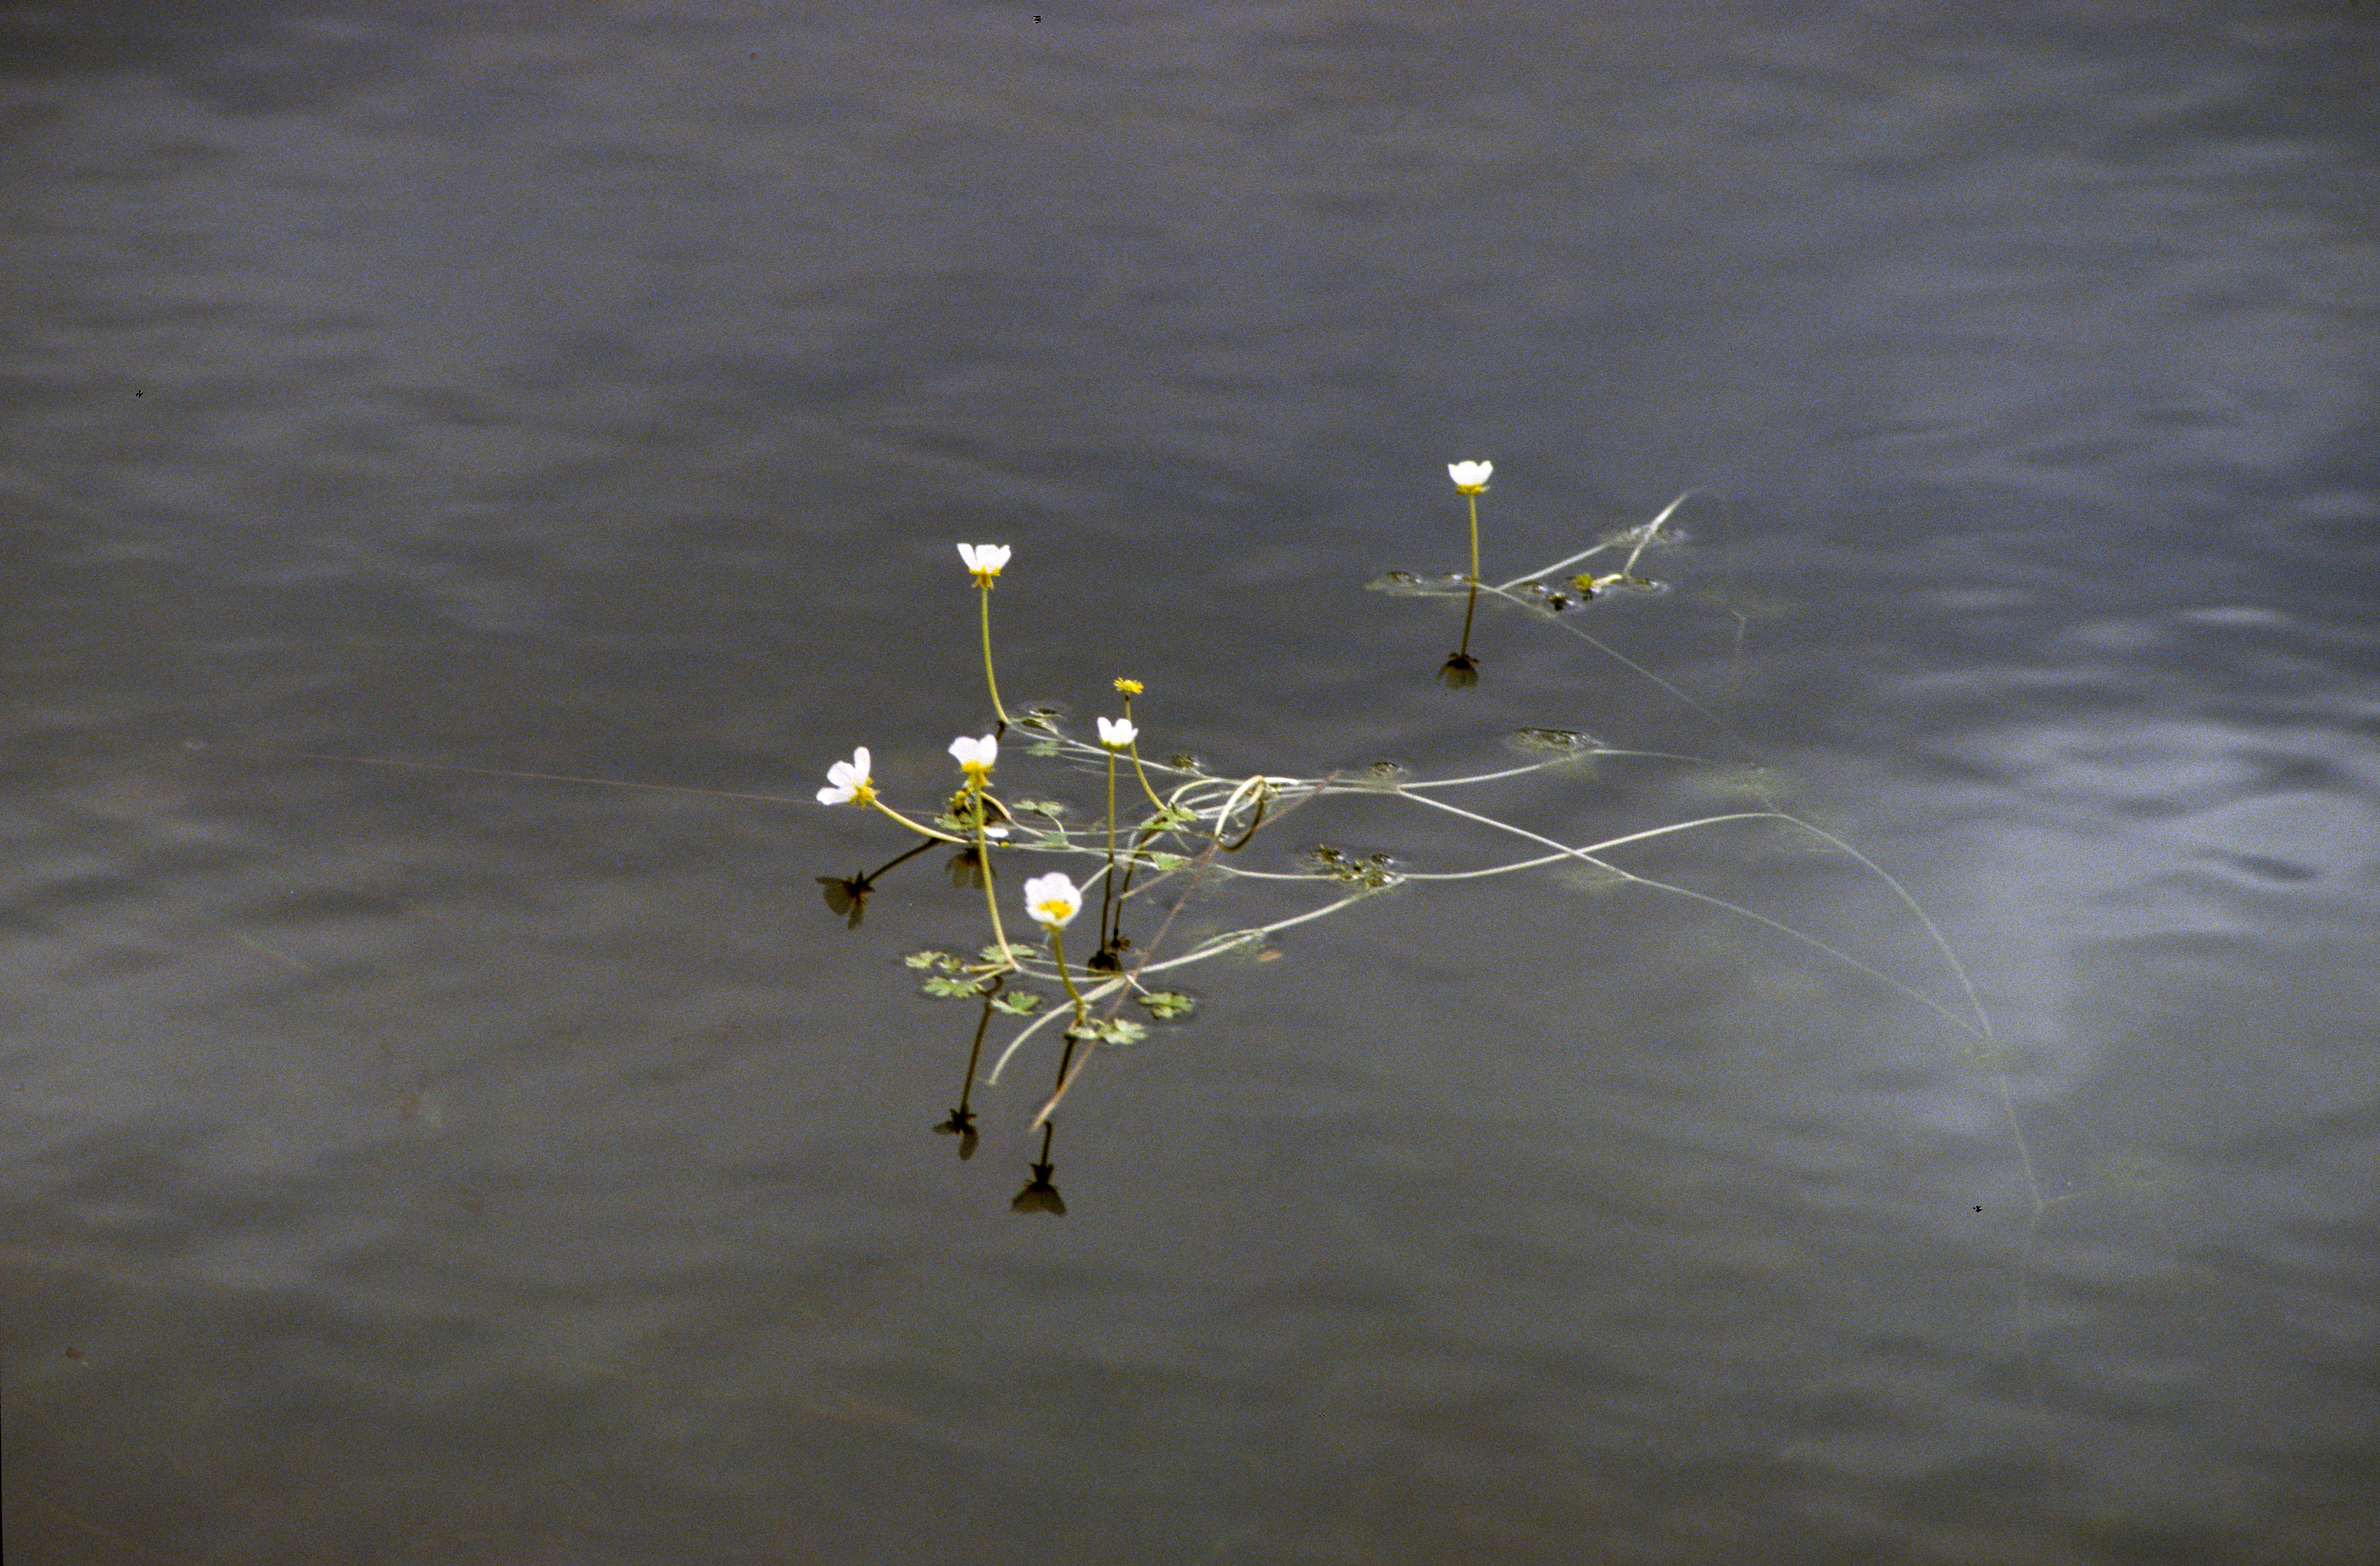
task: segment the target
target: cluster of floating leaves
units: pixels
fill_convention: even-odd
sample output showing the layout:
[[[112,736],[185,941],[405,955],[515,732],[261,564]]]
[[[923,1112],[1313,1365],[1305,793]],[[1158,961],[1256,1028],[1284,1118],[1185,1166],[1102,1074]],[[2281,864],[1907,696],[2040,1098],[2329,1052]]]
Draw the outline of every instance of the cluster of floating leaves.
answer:
[[[1628,573],[1610,573],[1598,576],[1579,573],[1559,586],[1537,581],[1523,582],[1509,589],[1511,595],[1528,606],[1557,614],[1613,593],[1623,593],[1644,596],[1660,596],[1672,590],[1667,583]]]
[[[1367,589],[1402,597],[1444,596],[1467,592],[1471,586],[1471,578],[1463,572],[1423,574],[1401,570],[1390,570],[1379,574],[1366,583]]]
[[[1530,579],[1495,589],[1530,608],[1558,614],[1610,595],[1661,596],[1673,590],[1669,583],[1626,571],[1599,574],[1580,573],[1551,583]],[[1376,576],[1366,584],[1367,589],[1399,597],[1450,597],[1469,593],[1472,584],[1468,574],[1460,572],[1425,574],[1393,569]]]
[[[906,965],[922,972],[920,993],[937,999],[970,999],[991,995],[993,1008],[1013,1015],[1031,1014],[1044,1003],[1046,997],[1037,991],[1007,989],[993,969],[998,966],[998,947],[985,947],[980,964],[971,965],[955,953],[931,949],[913,953],[904,959]]]
[[[993,1010],[1011,1015],[1029,1015],[1040,1010],[1050,998],[1042,992],[1013,986],[1014,974],[999,973],[999,947],[983,947],[978,963],[971,963],[957,953],[932,947],[911,953],[903,959],[905,965],[920,973],[920,994],[936,999],[965,1000],[988,998]],[[1196,1007],[1196,998],[1177,990],[1138,990],[1133,998],[1158,1021],[1176,1021],[1189,1015]],[[1147,1036],[1147,1026],[1129,1018],[1091,1019],[1083,1030],[1069,1030],[1069,1034],[1119,1045],[1137,1042]]]
[[[1393,856],[1385,853],[1378,853],[1360,858],[1352,857],[1337,847],[1327,844],[1318,844],[1306,850],[1302,857],[1308,866],[1318,873],[1339,881],[1381,890],[1396,884],[1402,879],[1396,869]]]
[[[1594,736],[1581,732],[1544,727],[1523,727],[1509,732],[1506,737],[1511,747],[1522,751],[1554,755],[1594,752],[1600,747],[1600,742]]]

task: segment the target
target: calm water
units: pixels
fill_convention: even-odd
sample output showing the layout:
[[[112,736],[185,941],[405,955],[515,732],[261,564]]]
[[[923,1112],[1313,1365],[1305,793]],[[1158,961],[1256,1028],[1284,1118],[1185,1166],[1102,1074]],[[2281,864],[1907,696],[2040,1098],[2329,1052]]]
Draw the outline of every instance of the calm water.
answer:
[[[11,1562],[2365,1562],[2380,1515],[2374,1398],[2380,501],[2373,480],[2376,22],[2347,4],[1893,8],[1492,6],[1439,13],[1294,4],[1160,9],[890,6],[820,25],[766,7],[63,7],[6,12],[6,1464]],[[930,1134],[960,1091],[972,1014],[917,995],[904,953],[981,940],[980,907],[929,858],[894,876],[849,931],[817,888],[905,846],[890,823],[810,803],[827,762],[868,743],[893,798],[930,807],[983,710],[960,539],[1016,546],[997,599],[1005,693],[1089,717],[1134,674],[1151,744],[1232,769],[1481,771],[1524,723],[1704,757],[1495,785],[1481,806],[1572,843],[1736,806],[1746,764],[1905,880],[1971,967],[2002,1042],[1983,1055],[1895,990],[1710,905],[1546,874],[1402,892],[1192,976],[1199,1017],[1094,1062],[1058,1120],[1055,1215],[1017,1212],[1051,1050],[975,1089],[981,1147]],[[1456,612],[1362,590],[1376,571],[1463,564],[1451,458],[1489,457],[1488,572],[1541,565],[1700,485],[1666,598],[1611,601],[1558,624],[1484,613],[1476,690],[1435,685]],[[1880,882],[1772,832],[1711,831],[1628,861],[1831,941],[1948,1005],[1959,990]],[[1285,869],[1317,839],[1449,870],[1507,856],[1493,835],[1358,800],[1283,821],[1249,863]],[[1224,887],[1182,916],[1205,931],[1299,905]],[[1561,628],[1585,628],[1722,717],[1735,739]],[[1017,791],[1093,799],[1090,779],[1016,769]]]

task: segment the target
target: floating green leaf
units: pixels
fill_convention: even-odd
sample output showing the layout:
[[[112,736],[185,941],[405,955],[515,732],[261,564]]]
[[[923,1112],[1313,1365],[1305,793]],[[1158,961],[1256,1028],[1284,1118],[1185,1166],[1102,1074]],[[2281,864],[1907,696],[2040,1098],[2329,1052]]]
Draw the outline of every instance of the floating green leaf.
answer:
[[[1174,1020],[1189,1014],[1196,1006],[1196,999],[1186,994],[1172,991],[1148,991],[1138,995],[1137,1000],[1154,1016],[1162,1020]]]
[[[995,1009],[1010,1014],[1021,1015],[1027,1014],[1038,1009],[1046,998],[1041,993],[1026,990],[1013,990],[1000,995],[993,1000],[992,1004]]]

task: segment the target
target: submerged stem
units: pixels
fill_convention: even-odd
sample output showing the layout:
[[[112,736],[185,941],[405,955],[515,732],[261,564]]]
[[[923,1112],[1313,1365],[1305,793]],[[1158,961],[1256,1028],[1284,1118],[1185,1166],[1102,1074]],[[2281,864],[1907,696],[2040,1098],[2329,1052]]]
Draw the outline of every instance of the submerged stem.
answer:
[[[1619,540],[1607,540],[1578,552],[1500,585],[1500,590],[1508,591],[1530,581],[1552,576],[1616,546]],[[1697,489],[1689,489],[1675,497],[1648,523],[1627,564],[1627,570],[1632,570],[1636,556],[1658,530],[1687,499],[1703,492]]]

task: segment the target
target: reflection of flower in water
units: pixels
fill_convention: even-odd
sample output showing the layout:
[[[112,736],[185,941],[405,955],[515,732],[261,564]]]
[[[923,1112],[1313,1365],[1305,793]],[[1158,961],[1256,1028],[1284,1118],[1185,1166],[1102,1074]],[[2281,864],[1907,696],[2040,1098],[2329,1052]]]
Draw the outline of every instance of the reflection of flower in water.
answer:
[[[867,898],[872,891],[872,878],[865,874],[856,874],[849,877],[839,878],[823,876],[815,878],[822,887],[822,894],[827,904],[834,914],[846,917],[847,929],[858,929],[862,923]]]
[[[977,1148],[978,1137],[974,1112],[962,1107],[953,1111],[949,1118],[931,1128],[938,1134],[959,1136],[958,1155],[963,1160],[971,1159]]]
[[[1052,1182],[1054,1164],[1046,1160],[1030,1165],[1031,1180],[1012,1200],[1012,1210],[1018,1213],[1045,1213],[1063,1217],[1067,1210],[1062,1198]]]

